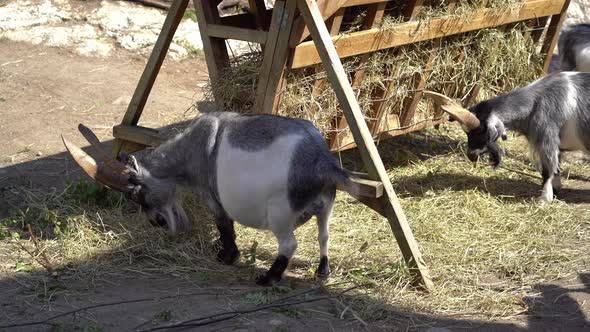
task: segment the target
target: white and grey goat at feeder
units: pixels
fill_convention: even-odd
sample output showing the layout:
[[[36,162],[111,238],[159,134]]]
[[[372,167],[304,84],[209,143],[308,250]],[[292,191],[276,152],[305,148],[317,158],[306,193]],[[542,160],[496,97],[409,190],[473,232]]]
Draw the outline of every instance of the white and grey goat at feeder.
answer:
[[[575,71],[590,72],[590,24],[586,24],[582,23],[565,27],[562,30],[558,42],[558,47],[559,69],[562,71]]]
[[[494,167],[499,166],[502,160],[500,149],[496,142],[500,138],[506,141],[506,130],[513,130],[527,137],[532,156],[543,178],[543,190],[539,201],[544,202],[551,202],[561,187],[559,162],[562,151],[590,151],[590,73],[572,72],[558,72],[543,77],[526,86],[479,103],[467,109],[446,96],[429,91],[425,92],[425,96],[429,97],[454,119],[460,122],[468,138],[468,158],[475,163],[481,155],[488,154]]]
[[[138,203],[152,224],[166,227],[171,236],[190,229],[190,221],[175,196],[178,186],[196,191],[213,213],[220,235],[221,248],[217,255],[217,259],[227,264],[233,264],[240,254],[235,242],[234,220],[248,227],[272,231],[278,240],[278,255],[270,269],[256,280],[258,284],[269,285],[279,281],[297,247],[294,230],[316,215],[319,232],[320,261],[317,270],[318,276],[327,276],[330,272],[328,258],[329,222],[337,187],[354,195],[362,194],[362,188],[348,177],[351,173],[341,168],[330,152],[322,134],[308,121],[270,115],[244,115],[228,112],[203,114],[182,133],[140,158],[122,154],[117,161],[101,149],[99,141],[89,129],[80,124],[79,129],[86,138],[101,154],[105,162],[98,163],[82,150],[62,136],[64,144],[77,163],[93,179],[115,190],[122,192],[131,200]]]

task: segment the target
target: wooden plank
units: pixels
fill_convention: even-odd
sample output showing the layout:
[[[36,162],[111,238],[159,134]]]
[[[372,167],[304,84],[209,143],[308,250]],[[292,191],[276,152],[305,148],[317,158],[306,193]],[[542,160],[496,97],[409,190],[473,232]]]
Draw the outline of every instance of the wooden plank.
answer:
[[[359,191],[359,196],[364,197],[378,198],[383,196],[383,184],[379,181],[377,181],[355,175],[351,175],[350,180],[352,182],[358,187]],[[339,187],[338,190],[345,190]]]
[[[369,6],[362,29],[373,28],[379,27],[381,24],[385,8],[387,4],[385,3],[377,3],[377,4]],[[346,119],[342,114],[338,114],[332,122],[332,127],[334,130],[330,133],[329,142],[330,149],[338,148],[340,144],[340,137],[344,131],[348,126]],[[361,67],[368,62],[372,54],[364,54],[358,63],[361,69],[355,72],[353,77],[352,84],[353,89],[357,89],[360,85],[364,77],[366,70]],[[344,13],[344,8],[340,10]]]
[[[169,10],[160,33],[148,60],[146,66],[136,87],[135,91],[121,123],[125,125],[134,125],[138,123],[152,88],[166,55],[171,42],[178,26],[188,5],[189,0],[175,0],[172,4]],[[114,155],[117,156],[123,147],[123,141],[119,140],[115,140],[113,148]]]
[[[257,24],[256,17],[250,13],[241,13],[243,14],[232,15],[228,16],[220,17],[219,22],[220,25],[248,29],[257,29]]]
[[[277,104],[286,64],[290,50],[288,44],[289,37],[296,13],[296,0],[288,0],[284,1],[276,1],[274,7],[272,21],[263,57],[263,62],[261,67],[257,89],[254,109],[259,113],[273,113]]]
[[[266,9],[265,0],[248,0],[251,13],[256,17],[257,27],[262,30],[268,30],[270,24],[271,18],[269,14]]]
[[[196,9],[197,19],[201,37],[210,79],[213,82],[217,81],[221,76],[223,69],[229,67],[229,58],[225,41],[223,38],[211,37],[208,34],[208,24],[218,24],[221,22],[216,5],[217,1],[193,0],[194,5]],[[219,97],[215,96],[217,101],[221,101]]]
[[[352,132],[369,175],[372,179],[382,181],[384,188],[384,195],[380,197],[378,202],[387,218],[411,273],[416,277],[415,281],[427,290],[432,287],[431,279],[422,259],[419,249],[394,190],[359,106],[347,76],[325,24],[323,18],[315,0],[298,0],[298,7],[303,17],[321,57],[322,61],[326,68],[328,77],[336,94]]]
[[[113,136],[119,139],[127,141],[141,144],[146,146],[155,147],[163,143],[166,139],[166,137],[159,133],[157,130],[145,127],[133,125],[118,125],[113,127]]]
[[[552,60],[553,55],[553,51],[557,43],[561,27],[566,17],[567,11],[570,1],[571,0],[565,0],[559,14],[552,16],[548,27],[544,41],[541,47],[541,54],[545,54],[544,65],[544,72],[547,73],[549,72],[549,67]]]
[[[422,130],[439,125],[447,121],[447,117],[443,116],[432,119],[426,119],[404,127],[401,127],[399,118],[395,115],[390,115],[382,129],[377,133],[373,135],[374,140],[382,141],[394,137],[407,134],[413,132]],[[337,149],[331,149],[332,152],[348,150],[357,147],[353,137],[349,131],[341,137],[341,146]]]
[[[526,20],[537,17],[549,16],[560,13],[566,0],[527,0],[519,10],[489,8],[477,10],[470,18],[451,16],[433,19],[426,23],[418,21],[414,21],[397,25],[384,31],[377,28],[348,34],[332,38],[338,51],[339,57],[343,58],[390,48],[467,32]],[[304,42],[295,48],[290,68],[301,68],[322,62],[313,42]]]
[[[246,41],[261,44],[265,44],[267,39],[267,31],[247,29],[225,26],[218,24],[207,24],[207,34],[211,37],[226,39],[233,39]]]
[[[376,136],[381,129],[380,126],[385,115],[387,102],[392,94],[396,87],[395,81],[391,80],[386,83],[385,88],[380,91],[376,91],[374,94],[374,99],[375,101],[372,106],[371,117],[373,118],[369,122],[369,128],[372,134]],[[415,20],[423,7],[423,0],[414,0],[409,2],[404,10],[404,14],[405,18],[411,21]],[[400,66],[396,66],[393,72],[387,73],[389,76],[394,75],[398,72]],[[400,50],[396,50],[393,55],[394,58],[399,55]]]
[[[343,7],[343,5],[349,0],[318,0],[317,4],[320,9],[324,21],[331,17],[334,14]],[[289,44],[292,49],[309,36],[309,31],[305,25],[303,18],[298,18],[295,22],[293,27],[293,31],[291,35],[291,39]]]

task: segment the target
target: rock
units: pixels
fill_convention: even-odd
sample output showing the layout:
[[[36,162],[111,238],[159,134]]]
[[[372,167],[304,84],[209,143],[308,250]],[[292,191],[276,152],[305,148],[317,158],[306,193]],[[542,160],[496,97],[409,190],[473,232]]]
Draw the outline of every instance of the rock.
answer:
[[[114,105],[128,105],[131,101],[132,97],[128,95],[124,95],[115,99],[112,103]]]
[[[284,323],[280,320],[276,319],[272,319],[270,320],[269,321],[269,325],[274,326],[279,326],[283,324]]]
[[[36,156],[43,156],[43,152],[39,151],[37,151],[36,154]]]

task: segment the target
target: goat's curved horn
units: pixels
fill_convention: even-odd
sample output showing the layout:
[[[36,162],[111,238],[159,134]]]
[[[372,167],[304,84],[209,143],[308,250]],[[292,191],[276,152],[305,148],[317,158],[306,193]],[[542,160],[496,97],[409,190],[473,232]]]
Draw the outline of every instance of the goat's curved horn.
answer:
[[[120,191],[127,191],[128,181],[128,176],[122,172],[118,173],[109,168],[99,164],[90,156],[80,148],[69,141],[62,135],[62,140],[67,150],[79,166],[93,179],[113,189]]]
[[[101,156],[101,157],[110,168],[115,172],[119,173],[123,173],[128,171],[126,166],[122,163],[120,161],[116,160],[112,157],[105,151],[96,135],[87,127],[80,123],[78,127],[79,130],[85,138]]]
[[[452,116],[458,121],[462,124],[471,130],[479,127],[480,123],[479,119],[472,113],[447,96],[435,92],[429,91],[424,91],[424,96],[431,98],[435,104],[439,105],[443,110]]]

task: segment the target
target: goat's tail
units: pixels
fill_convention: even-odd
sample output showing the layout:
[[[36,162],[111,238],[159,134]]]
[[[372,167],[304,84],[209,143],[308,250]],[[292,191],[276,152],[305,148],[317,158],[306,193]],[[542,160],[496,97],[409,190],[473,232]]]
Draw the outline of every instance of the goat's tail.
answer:
[[[359,185],[351,180],[353,173],[340,167],[337,163],[332,163],[328,172],[323,173],[327,175],[328,181],[336,185],[336,189],[347,192],[352,195],[358,197],[361,193],[361,189]]]

